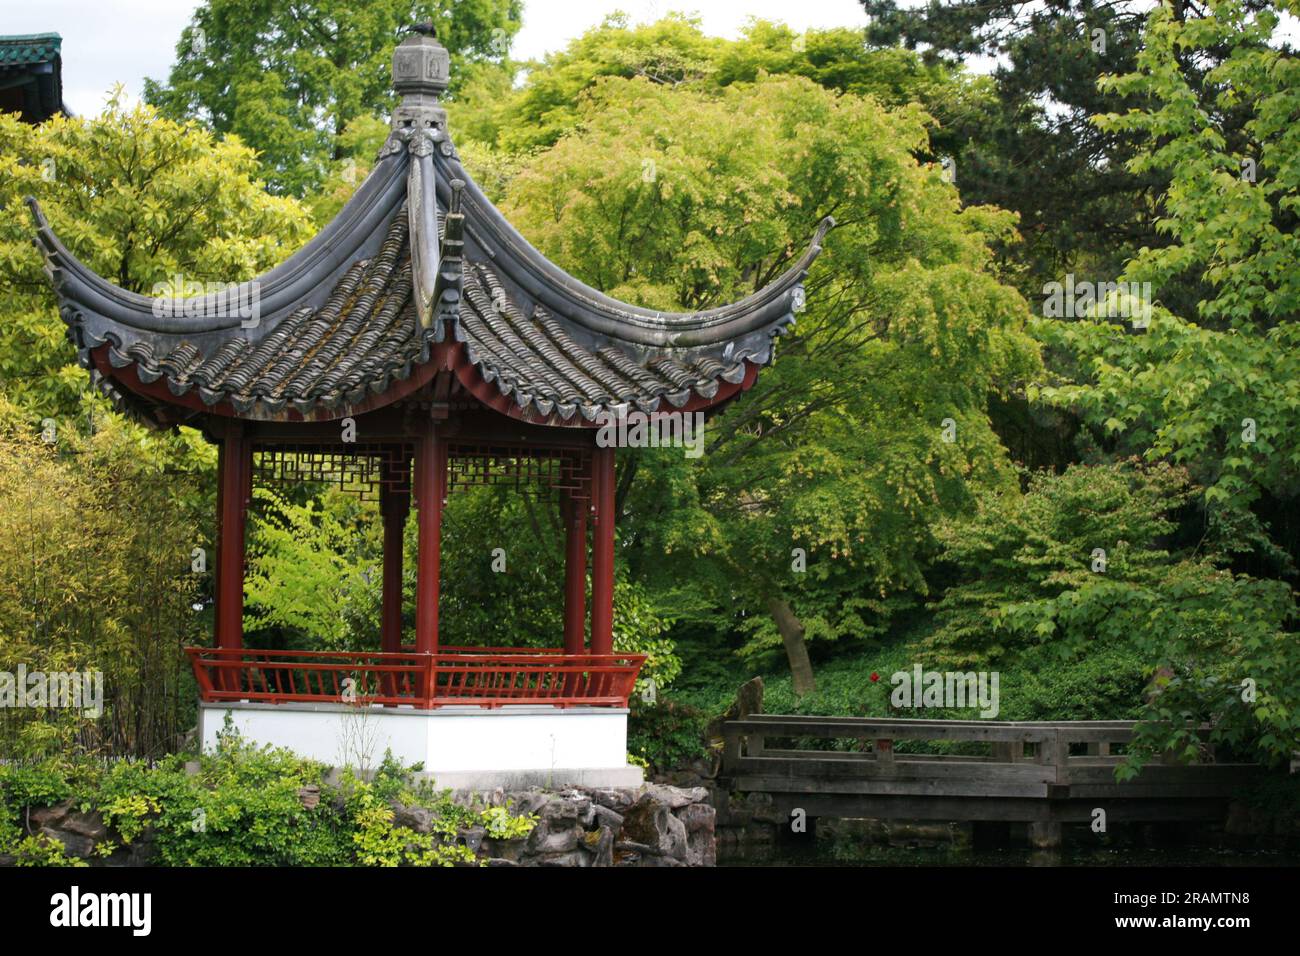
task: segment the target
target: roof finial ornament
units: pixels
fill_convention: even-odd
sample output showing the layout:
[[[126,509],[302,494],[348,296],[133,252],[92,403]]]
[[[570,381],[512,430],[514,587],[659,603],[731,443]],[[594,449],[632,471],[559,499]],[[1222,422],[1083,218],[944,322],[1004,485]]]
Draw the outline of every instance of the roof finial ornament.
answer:
[[[439,104],[439,96],[447,90],[449,84],[450,54],[436,39],[436,26],[430,20],[406,28],[407,37],[395,48],[393,56],[393,87],[402,97],[392,117],[392,130],[445,129],[446,114]]]

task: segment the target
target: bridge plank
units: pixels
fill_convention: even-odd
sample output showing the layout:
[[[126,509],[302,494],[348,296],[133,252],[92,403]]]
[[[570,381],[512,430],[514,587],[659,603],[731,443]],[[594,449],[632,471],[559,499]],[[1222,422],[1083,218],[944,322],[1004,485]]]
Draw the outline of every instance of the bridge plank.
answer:
[[[787,815],[797,807],[811,817],[825,817],[947,822],[963,821],[1091,823],[1095,801],[1063,801],[1009,796],[997,797],[954,797],[915,795],[902,799],[897,796],[862,794],[772,793],[777,813]],[[1222,799],[1162,800],[1139,799],[1110,801],[1106,806],[1109,823],[1188,821],[1221,821],[1226,810]]]
[[[732,791],[769,793],[780,807],[800,807],[811,815],[862,816],[890,819],[999,820],[1053,824],[1090,822],[1093,807],[1104,805],[1111,820],[1222,820],[1229,797],[1263,770],[1256,765],[1151,763],[1133,781],[1116,782],[1114,770],[1124,759],[1112,747],[1133,740],[1133,721],[998,722],[774,715],[753,715],[724,723],[723,781]],[[931,740],[988,743],[989,755],[899,753],[897,742]],[[843,738],[861,740],[863,750],[831,751],[767,746],[793,738]],[[1085,752],[1071,757],[1071,748]]]
[[[798,777],[778,775],[746,775],[734,777],[734,789],[741,792],[794,793],[891,796],[896,797],[986,797],[1047,798],[1048,784],[1028,782],[1019,783],[979,781],[943,781],[931,779],[897,779],[848,777],[838,778]]]
[[[952,722],[961,725],[945,728],[941,732],[931,727],[918,725],[914,722],[891,723],[872,720],[858,722],[823,721],[816,723],[794,721],[784,718],[777,720],[751,718],[745,720],[724,722],[724,735],[738,735],[762,734],[768,737],[840,737],[872,740],[887,739],[986,741],[1000,740],[1030,742],[1040,741],[1050,736],[1051,730],[1044,728],[1003,727],[975,722]]]

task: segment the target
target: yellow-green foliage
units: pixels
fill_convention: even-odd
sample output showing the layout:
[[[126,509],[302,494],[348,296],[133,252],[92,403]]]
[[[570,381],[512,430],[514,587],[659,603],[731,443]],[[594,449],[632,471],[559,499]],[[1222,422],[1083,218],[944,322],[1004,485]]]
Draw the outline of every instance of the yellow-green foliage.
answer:
[[[145,293],[180,276],[187,282],[237,281],[251,278],[285,258],[308,238],[312,228],[306,211],[297,201],[269,196],[254,178],[260,169],[254,152],[233,139],[218,141],[195,125],[162,120],[150,107],[127,108],[115,96],[102,115],[90,119],[59,116],[35,127],[20,122],[15,113],[0,113],[0,315],[0,387],[9,398],[41,415],[70,413],[87,387],[87,375],[76,367],[39,253],[32,243],[34,226],[23,198],[35,196],[59,236],[85,265],[128,290]]]
[[[513,839],[527,836],[535,827],[537,819],[535,815],[520,816],[512,815],[507,807],[496,806],[486,808],[480,812],[480,819],[486,830],[486,836],[496,839]]]
[[[150,817],[160,812],[161,804],[157,798],[149,794],[130,793],[120,795],[99,808],[106,824],[112,826],[121,836],[125,843],[130,843],[136,839],[143,830]]]
[[[62,843],[42,834],[26,836],[7,851],[14,857],[14,865],[21,867],[85,867],[89,864],[78,858],[68,856]]]
[[[189,711],[193,683],[179,645],[198,636],[201,622],[191,607],[207,578],[190,572],[193,547],[211,547],[195,516],[209,510],[195,489],[212,456],[176,441],[161,441],[117,416],[95,414],[93,434],[85,435],[85,419],[61,419],[45,426],[0,397],[0,670],[103,672],[104,713],[97,718],[65,708],[12,708],[0,713],[0,750],[8,759],[36,757],[75,746],[127,752],[167,747],[192,716],[177,710],[181,699]]]
[[[254,746],[228,726],[214,750],[199,756],[196,772],[183,756],[173,755],[151,765],[143,761],[120,761],[105,767],[101,762],[48,762],[33,767],[0,766],[0,854],[14,855],[22,865],[63,865],[68,862],[59,843],[29,834],[25,823],[29,810],[72,798],[82,811],[98,811],[123,845],[134,845],[149,827],[155,863],[173,866],[444,866],[475,863],[476,855],[462,840],[462,830],[480,825],[494,839],[523,840],[537,823],[535,815],[515,816],[506,808],[473,809],[452,802],[450,791],[435,791],[429,781],[413,781],[412,771],[387,755],[372,780],[362,780],[347,770],[336,783],[326,779],[324,766],[283,749]],[[396,824],[394,807],[400,804],[428,810],[429,833]],[[102,841],[95,851],[105,857],[119,847],[116,841]],[[316,793],[318,800],[304,800],[306,793]]]
[[[378,797],[368,785],[359,784],[350,805],[355,829],[353,835],[357,864],[364,866],[380,866],[391,867],[403,865],[432,866],[451,866],[457,863],[474,863],[475,855],[467,846],[442,841],[440,833],[420,834],[406,827],[394,826],[395,811]]]

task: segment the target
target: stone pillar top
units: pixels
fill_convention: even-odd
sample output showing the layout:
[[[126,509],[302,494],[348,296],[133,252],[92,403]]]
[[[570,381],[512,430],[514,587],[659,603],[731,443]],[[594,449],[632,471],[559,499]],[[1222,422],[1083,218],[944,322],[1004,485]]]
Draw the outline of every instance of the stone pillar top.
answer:
[[[408,28],[410,35],[393,50],[393,87],[402,97],[392,117],[392,128],[445,128],[446,114],[439,104],[439,97],[449,86],[450,57],[447,50],[437,41],[435,27],[431,21]]]

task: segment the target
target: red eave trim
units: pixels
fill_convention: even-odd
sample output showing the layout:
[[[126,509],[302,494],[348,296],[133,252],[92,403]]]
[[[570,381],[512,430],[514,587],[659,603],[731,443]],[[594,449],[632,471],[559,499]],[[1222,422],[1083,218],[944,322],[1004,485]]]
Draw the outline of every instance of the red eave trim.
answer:
[[[577,415],[567,421],[557,415],[545,416],[521,408],[495,385],[486,381],[468,357],[467,347],[458,343],[450,366],[463,388],[471,394],[483,405],[511,418],[533,424],[570,428],[600,428],[600,421],[588,421]],[[739,393],[752,387],[757,378],[758,366],[746,359],[744,378],[738,383],[721,382],[718,390],[712,398],[695,395],[680,408],[669,407],[661,411],[686,413],[706,410],[723,403]]]
[[[446,364],[449,342],[435,345],[430,361],[415,367],[408,378],[390,385],[384,392],[372,395],[359,403],[332,409],[320,407],[306,415],[289,406],[271,418],[255,418],[239,413],[228,400],[212,405],[205,403],[194,388],[181,395],[174,394],[162,378],[148,384],[141,380],[135,363],[118,369],[109,362],[107,344],[89,351],[92,361],[101,374],[139,395],[167,405],[182,407],[217,416],[254,421],[264,420],[298,422],[332,421],[377,410],[409,396],[426,386]]]
[[[510,418],[532,424],[569,428],[598,428],[601,423],[587,421],[579,416],[567,422],[557,415],[545,416],[521,408],[493,384],[486,381],[469,358],[464,343],[444,342],[434,346],[430,361],[416,367],[408,378],[356,404],[332,409],[319,408],[305,415],[290,407],[269,419],[254,419],[240,413],[227,400],[211,406],[202,401],[195,388],[181,395],[173,394],[163,378],[147,383],[140,378],[135,363],[117,369],[108,359],[108,344],[90,350],[91,361],[102,375],[138,395],[162,404],[226,418],[263,421],[312,422],[332,421],[377,410],[411,396],[433,381],[439,371],[445,369],[453,372],[463,388],[484,406]],[[746,360],[744,377],[737,384],[722,382],[712,398],[695,395],[683,407],[664,409],[673,412],[689,413],[708,410],[751,388],[757,379],[758,365]]]

